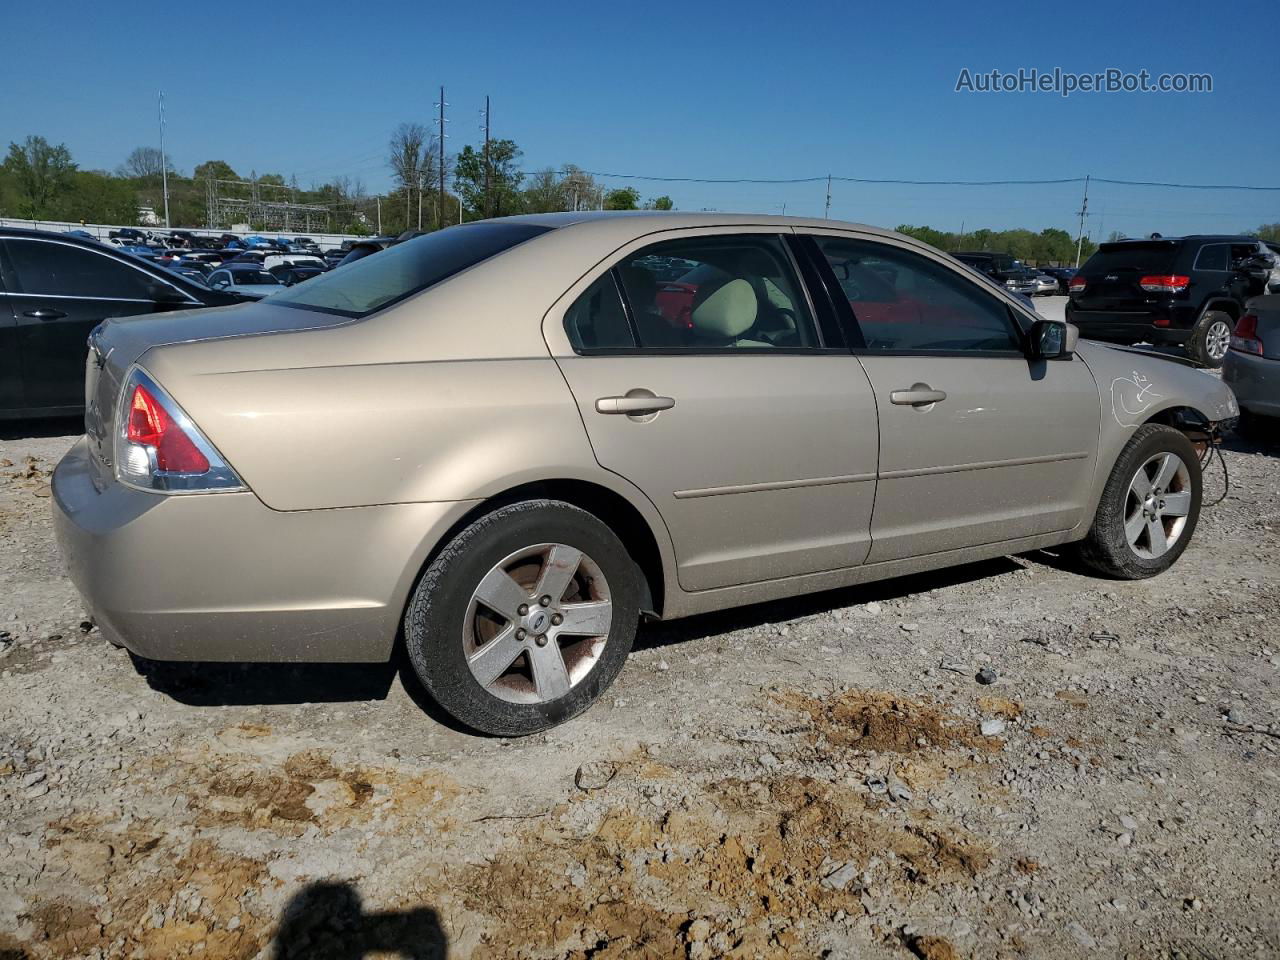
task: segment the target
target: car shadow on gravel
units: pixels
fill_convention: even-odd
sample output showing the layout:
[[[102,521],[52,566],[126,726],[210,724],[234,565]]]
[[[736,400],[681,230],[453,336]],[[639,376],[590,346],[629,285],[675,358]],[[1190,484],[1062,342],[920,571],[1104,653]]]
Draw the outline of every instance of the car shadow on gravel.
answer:
[[[68,436],[76,436],[84,432],[84,421],[82,417],[60,417],[55,418],[32,420],[0,421],[0,440],[6,441],[39,438],[52,438]]]
[[[733,631],[758,627],[766,624],[808,617],[845,607],[873,602],[883,602],[932,590],[991,578],[1020,571],[1025,566],[1009,556],[991,560],[774,601],[689,617],[681,620],[643,624],[636,637],[634,650],[654,649]]]
[[[272,705],[373,700],[386,700],[396,674],[396,664],[288,663],[249,663],[167,662],[148,660],[130,653],[135,668],[151,688],[189,706]]]
[[[447,960],[448,941],[436,911],[426,907],[397,911],[365,913],[359,893],[352,884],[345,882],[316,882],[308,885],[292,897],[282,912],[270,956],[275,960],[361,960],[369,956],[395,957],[401,960]]]

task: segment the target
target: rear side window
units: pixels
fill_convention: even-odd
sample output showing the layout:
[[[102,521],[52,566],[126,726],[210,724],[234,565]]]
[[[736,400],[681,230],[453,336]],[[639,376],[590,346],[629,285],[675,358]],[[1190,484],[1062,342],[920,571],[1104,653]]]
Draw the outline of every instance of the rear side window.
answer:
[[[849,303],[868,351],[921,353],[984,352],[1020,351],[1020,340],[1006,304],[983,288],[981,280],[971,280],[924,256],[884,244],[859,239],[818,236],[816,240]]]
[[[1208,244],[1201,248],[1196,258],[1194,269],[1209,271],[1219,271],[1224,272],[1228,270],[1230,250],[1229,244]]]
[[[14,292],[31,294],[105,299],[154,300],[158,290],[164,289],[173,294],[173,289],[140,270],[106,255],[64,243],[29,240],[11,239],[3,242],[8,262],[6,285]]]
[[[1178,242],[1160,242],[1126,241],[1118,243],[1104,243],[1087,261],[1080,272],[1088,276],[1096,276],[1119,270],[1129,270],[1145,274],[1171,274],[1179,248]]]
[[[578,351],[633,348],[635,344],[613,272],[610,271],[595,281],[574,303],[566,313],[565,327],[572,346]]]
[[[274,295],[271,303],[360,317],[386,307],[544,232],[550,228],[528,224],[506,223],[479,223],[447,228],[388,248]]]

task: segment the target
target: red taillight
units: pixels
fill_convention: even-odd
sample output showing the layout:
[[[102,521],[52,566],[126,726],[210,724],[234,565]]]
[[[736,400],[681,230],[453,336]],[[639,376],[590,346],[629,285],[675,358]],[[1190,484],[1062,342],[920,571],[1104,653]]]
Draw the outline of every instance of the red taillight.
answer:
[[[155,467],[161,471],[188,474],[201,474],[209,471],[209,461],[151,393],[143,385],[135,384],[129,403],[126,439],[131,443],[153,448],[155,453]]]
[[[1087,285],[1085,278],[1079,275],[1075,275],[1070,281],[1069,286],[1069,293],[1078,293],[1083,291]]]
[[[1262,355],[1264,351],[1264,344],[1257,334],[1257,326],[1258,318],[1252,314],[1245,314],[1238,322],[1228,343],[1232,349],[1242,352]]]
[[[1150,292],[1175,293],[1183,291],[1189,284],[1190,276],[1178,275],[1147,275],[1140,278],[1139,284],[1143,290]]]

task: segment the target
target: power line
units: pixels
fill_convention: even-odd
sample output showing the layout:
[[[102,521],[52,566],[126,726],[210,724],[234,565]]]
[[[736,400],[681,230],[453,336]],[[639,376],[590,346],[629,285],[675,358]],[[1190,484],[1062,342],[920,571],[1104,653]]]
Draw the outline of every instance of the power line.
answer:
[[[793,178],[714,178],[657,176],[581,170],[582,173],[601,178],[679,183],[722,184],[801,184],[831,181],[845,183],[954,186],[997,186],[1083,184],[1087,177],[1040,179],[962,180],[927,180],[892,178],[870,178],[828,175]],[[1196,184],[1169,182],[1138,181],[1110,178],[1092,177],[1091,182],[1119,185],[1202,190],[1280,191],[1280,185]]]

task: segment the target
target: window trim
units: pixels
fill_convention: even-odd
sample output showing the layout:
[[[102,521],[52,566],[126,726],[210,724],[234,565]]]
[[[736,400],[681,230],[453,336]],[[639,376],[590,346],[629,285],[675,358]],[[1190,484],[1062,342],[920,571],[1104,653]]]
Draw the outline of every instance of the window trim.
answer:
[[[100,256],[107,260],[138,272],[149,280],[163,284],[184,297],[187,303],[198,305],[202,302],[164,278],[152,273],[141,266],[104,250],[97,250],[82,244],[68,242],[59,238],[36,237],[7,235],[0,237],[0,245],[7,270],[19,279],[9,251],[9,244],[26,242],[49,243],[80,250],[89,254]],[[75,295],[44,293],[10,292],[10,296],[26,296],[65,299],[97,300],[119,302],[159,303],[153,298],[125,298],[90,295]]]
[[[985,289],[970,276],[940,258],[891,238],[850,231],[806,230],[802,233],[797,230],[797,236],[811,241],[810,255],[823,279],[827,295],[832,300],[837,315],[849,333],[850,344],[849,352],[860,357],[884,356],[1017,358],[1027,360],[1026,348],[1029,331],[1020,321],[1020,314],[997,295],[999,291]],[[1003,350],[926,350],[915,348],[908,349],[880,350],[867,347],[861,326],[851,305],[844,297],[834,296],[833,291],[841,288],[830,264],[816,239],[825,236],[877,244],[932,262],[1004,308],[1007,321],[1019,345],[1017,349]]]
[[[607,258],[608,264],[606,271],[613,279],[615,289],[620,299],[633,342],[632,347],[604,347],[582,348],[575,346],[568,329],[569,312],[604,274],[594,276],[580,288],[561,312],[561,326],[570,348],[575,356],[658,356],[662,357],[753,356],[787,355],[792,356],[816,356],[847,355],[849,351],[843,346],[827,346],[817,307],[803,271],[792,249],[793,234],[779,230],[736,230],[727,225],[710,233],[682,231],[670,236],[636,238],[644,242],[619,256],[617,250]],[[812,330],[818,342],[814,347],[739,347],[646,347],[641,345],[633,307],[617,268],[624,260],[642,255],[644,250],[671,241],[730,238],[737,237],[769,237],[778,241],[787,265],[793,272],[792,278],[808,309]]]

